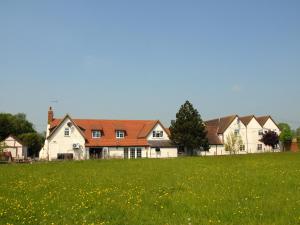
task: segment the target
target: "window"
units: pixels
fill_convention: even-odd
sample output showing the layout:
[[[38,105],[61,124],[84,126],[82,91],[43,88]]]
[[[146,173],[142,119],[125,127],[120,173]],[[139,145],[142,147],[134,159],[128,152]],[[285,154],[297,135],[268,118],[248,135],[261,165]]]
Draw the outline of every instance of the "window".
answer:
[[[57,155],[57,159],[62,160],[69,160],[73,159],[73,154],[71,153],[58,153]]]
[[[239,135],[239,130],[237,128],[234,132],[234,135],[237,136]]]
[[[64,132],[64,136],[69,137],[70,135],[70,128],[65,128]]]
[[[128,148],[124,148],[124,159],[128,159]]]
[[[240,151],[245,151],[245,145],[240,145]]]
[[[125,134],[123,133],[125,132],[121,130],[117,130],[116,133],[116,138],[124,138]]]
[[[262,144],[258,144],[257,146],[257,150],[262,150]]]
[[[159,138],[163,137],[163,131],[153,131],[153,137],[155,138]]]
[[[101,131],[99,130],[93,130],[92,133],[92,138],[100,138],[101,136]]]
[[[130,148],[130,158],[135,158],[135,148]]]
[[[141,158],[142,154],[142,149],[141,148],[137,148],[136,152],[137,150],[137,158]]]

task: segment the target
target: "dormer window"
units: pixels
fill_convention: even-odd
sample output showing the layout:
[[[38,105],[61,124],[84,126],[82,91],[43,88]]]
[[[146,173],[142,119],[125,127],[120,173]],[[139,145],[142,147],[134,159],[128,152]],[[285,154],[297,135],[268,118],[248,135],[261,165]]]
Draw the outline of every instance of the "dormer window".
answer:
[[[65,128],[64,132],[64,136],[67,137],[71,136],[70,135],[70,128]]]
[[[163,131],[153,131],[153,138],[159,138],[163,137]]]
[[[124,138],[125,134],[125,132],[121,130],[117,130],[116,133],[116,138]]]
[[[99,130],[93,130],[92,133],[92,138],[100,138],[101,136],[101,131]]]

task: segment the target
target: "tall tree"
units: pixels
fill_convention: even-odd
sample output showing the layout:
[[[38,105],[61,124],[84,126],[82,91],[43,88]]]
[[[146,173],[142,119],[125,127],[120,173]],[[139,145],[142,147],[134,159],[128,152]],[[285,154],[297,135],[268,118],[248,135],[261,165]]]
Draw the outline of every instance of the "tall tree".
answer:
[[[279,143],[279,137],[277,133],[273,131],[270,130],[268,131],[264,133],[263,133],[262,137],[260,141],[266,145],[269,146],[271,146],[274,150],[275,148]]]
[[[4,139],[11,134],[17,136],[21,134],[35,132],[34,127],[33,129],[33,124],[29,122],[26,118],[26,115],[21,113],[14,115],[7,113],[0,113],[0,140]]]
[[[170,138],[174,144],[184,149],[187,154],[192,155],[196,152],[193,151],[198,149],[204,151],[209,150],[208,140],[206,136],[205,126],[203,122],[199,113],[198,112],[189,101],[186,101],[180,108],[176,116],[176,120],[171,122],[170,130],[171,134]]]
[[[278,125],[281,131],[279,138],[279,139],[281,142],[283,146],[284,150],[288,150],[289,149],[293,138],[293,134],[291,129],[289,125],[286,123],[279,123]]]

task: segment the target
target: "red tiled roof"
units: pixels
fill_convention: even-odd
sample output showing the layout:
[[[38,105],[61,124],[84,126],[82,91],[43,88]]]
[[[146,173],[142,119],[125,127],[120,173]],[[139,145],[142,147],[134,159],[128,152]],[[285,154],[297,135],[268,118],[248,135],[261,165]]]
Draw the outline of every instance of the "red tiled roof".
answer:
[[[149,146],[146,138],[151,131],[157,123],[162,124],[157,120],[105,120],[83,119],[73,119],[73,121],[81,130],[86,140],[86,146],[90,147],[103,146],[107,147],[118,146]],[[54,119],[50,125],[50,131],[53,132],[55,128],[59,125],[62,120],[60,119]],[[115,130],[125,130],[125,138],[116,138]],[[102,136],[99,138],[92,138],[92,130],[101,130]],[[161,125],[164,129],[166,128]]]

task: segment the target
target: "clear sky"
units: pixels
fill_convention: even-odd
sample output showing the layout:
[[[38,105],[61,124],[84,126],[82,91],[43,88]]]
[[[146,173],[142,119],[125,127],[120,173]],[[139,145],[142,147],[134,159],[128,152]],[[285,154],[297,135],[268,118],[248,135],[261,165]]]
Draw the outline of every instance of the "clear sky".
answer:
[[[199,111],[203,119],[209,119],[230,114],[254,114],[259,115],[270,114],[278,121],[288,122],[294,127],[300,126],[299,86],[300,82],[300,0],[282,0],[241,0],[173,1],[153,0],[145,1],[113,0],[105,1],[97,0],[68,1],[56,0],[42,1],[0,0],[0,111],[13,113],[24,112],[40,131],[45,130],[49,105],[53,105],[56,117],[62,117],[66,112],[75,118],[140,119],[159,119],[168,126],[182,103],[189,99]]]

